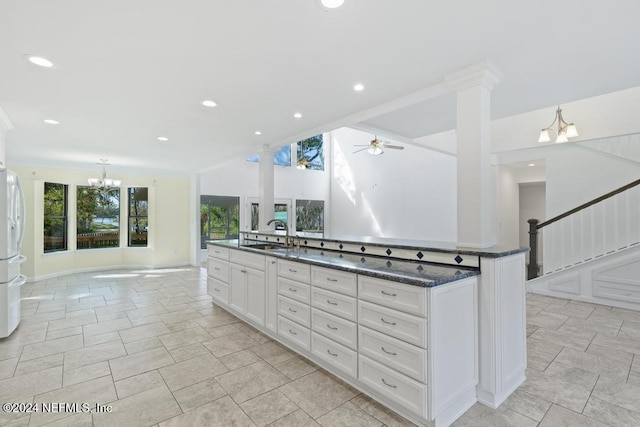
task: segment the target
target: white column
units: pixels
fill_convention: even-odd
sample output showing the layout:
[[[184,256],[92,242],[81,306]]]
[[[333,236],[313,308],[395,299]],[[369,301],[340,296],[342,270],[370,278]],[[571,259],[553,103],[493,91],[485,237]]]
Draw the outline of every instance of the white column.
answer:
[[[274,224],[268,225],[265,223],[274,218],[274,163],[273,163],[275,151],[268,146],[264,146],[263,150],[259,154],[259,231],[264,232],[272,232],[274,229]]]
[[[459,246],[482,248],[496,245],[495,214],[495,185],[491,163],[491,144],[490,137],[491,115],[490,92],[500,79],[500,72],[488,62],[484,62],[445,76],[445,83],[457,92],[457,207],[457,242]]]

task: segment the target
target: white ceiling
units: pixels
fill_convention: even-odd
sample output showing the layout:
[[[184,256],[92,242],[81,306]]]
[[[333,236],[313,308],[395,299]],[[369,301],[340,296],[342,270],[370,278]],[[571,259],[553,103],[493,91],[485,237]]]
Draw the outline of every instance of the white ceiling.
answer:
[[[640,57],[638,53],[640,1],[622,0],[612,3],[599,0],[542,0],[530,2],[507,0],[428,1],[424,0],[346,0],[345,7],[328,13],[320,9],[314,0],[113,0],[2,0],[0,7],[0,105],[16,127],[8,135],[7,162],[94,168],[100,158],[107,158],[115,166],[143,170],[185,172],[201,170],[251,153],[264,145],[281,145],[349,121],[348,117],[441,82],[447,74],[483,60],[490,60],[505,75],[492,94],[493,119],[640,85]],[[455,127],[455,98],[444,96],[375,117],[366,117],[363,125],[386,130],[411,139]],[[22,57],[26,54],[38,54],[55,62],[54,70],[33,66]],[[220,105],[210,110],[199,105],[203,99],[213,99]],[[351,89],[359,81],[367,87],[359,94]],[[43,124],[45,117],[62,122],[55,126]],[[157,136],[168,136],[169,142],[156,141]],[[292,118],[296,111],[303,113],[303,119]]]

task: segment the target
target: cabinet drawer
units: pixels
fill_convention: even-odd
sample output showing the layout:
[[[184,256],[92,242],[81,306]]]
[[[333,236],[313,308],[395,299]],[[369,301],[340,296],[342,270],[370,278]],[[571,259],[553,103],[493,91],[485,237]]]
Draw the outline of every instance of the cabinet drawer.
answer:
[[[310,351],[310,330],[282,316],[278,315],[278,335],[293,343],[307,351]]]
[[[229,261],[238,264],[242,266],[247,267],[253,268],[261,271],[265,271],[265,256],[263,255],[253,253],[239,250],[230,250],[229,257]]]
[[[357,276],[352,273],[343,272],[338,270],[330,269],[319,267],[311,267],[311,284],[322,288],[341,293],[354,297],[357,296]]]
[[[386,280],[378,279],[360,275],[358,278],[358,298],[405,312],[421,316],[426,317],[427,297],[427,292],[426,288],[393,282]]]
[[[306,304],[290,299],[279,294],[278,299],[278,312],[279,314],[297,322],[306,327],[310,327],[310,307]]]
[[[311,304],[316,307],[333,314],[355,322],[357,319],[357,301],[355,298],[313,287],[311,290]]]
[[[357,350],[357,325],[353,322],[349,321],[314,308],[311,308],[311,320],[312,330],[319,333],[352,349]]]
[[[278,293],[286,296],[295,300],[308,304],[310,303],[310,286],[308,285],[297,282],[279,277],[278,278]]]
[[[207,286],[209,295],[211,295],[214,301],[214,302],[221,303],[224,305],[228,305],[228,285],[212,277],[207,277]]]
[[[211,257],[220,258],[218,259],[228,260],[229,258],[229,248],[218,246],[217,245],[209,244],[207,248],[207,255]]]
[[[360,354],[363,354],[381,363],[409,376],[418,381],[426,384],[427,378],[426,372],[427,368],[427,355],[425,350],[362,326],[358,329],[359,335],[358,347]]]
[[[326,338],[312,331],[312,341],[311,343],[312,353],[321,359],[348,375],[354,378],[357,378],[357,354],[354,350],[349,349],[344,346]]]
[[[310,284],[310,265],[305,264],[283,260],[278,260],[278,275],[282,277],[288,278],[293,280],[307,284]]]
[[[422,384],[360,354],[359,361],[359,380],[397,404],[424,418],[427,418],[426,403],[427,392],[426,385]]]
[[[427,323],[426,319],[411,315],[363,301],[359,301],[358,305],[358,318],[360,324],[381,332],[392,336],[401,340],[418,346],[424,348],[427,342],[426,336],[427,330]]]
[[[208,275],[224,282],[228,283],[229,279],[229,262],[216,258],[212,257],[208,257],[207,273]]]

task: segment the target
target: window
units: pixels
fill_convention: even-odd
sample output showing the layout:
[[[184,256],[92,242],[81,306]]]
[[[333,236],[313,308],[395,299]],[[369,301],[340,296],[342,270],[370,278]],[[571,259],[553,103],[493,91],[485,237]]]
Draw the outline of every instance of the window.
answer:
[[[201,195],[200,209],[201,215],[201,248],[206,250],[206,244],[207,240],[214,240],[237,239],[239,236],[239,197],[213,196],[205,195]]]
[[[128,215],[128,247],[146,247],[148,244],[148,187],[132,187],[128,189],[128,204],[129,210]]]
[[[114,188],[106,189],[84,186],[77,186],[77,250],[97,248],[119,247],[119,226],[120,188]]]
[[[320,134],[315,136],[298,142],[297,145],[297,166],[299,169],[320,170],[324,170],[323,136],[324,135]]]
[[[306,237],[323,237],[324,229],[324,201],[306,200],[296,200],[296,232]]]
[[[274,206],[274,218],[282,221],[286,224],[288,224],[288,205],[285,203],[276,203]],[[251,231],[259,231],[259,203],[251,203]],[[285,231],[285,227],[280,223],[278,222],[274,224],[276,231]]]
[[[284,166],[291,166],[291,145],[287,145],[280,148],[274,155],[274,164]],[[247,161],[252,162],[259,162],[259,155],[256,154],[247,158]]]
[[[44,252],[62,251],[67,250],[67,196],[68,186],[63,184],[49,183],[45,181],[44,188]]]

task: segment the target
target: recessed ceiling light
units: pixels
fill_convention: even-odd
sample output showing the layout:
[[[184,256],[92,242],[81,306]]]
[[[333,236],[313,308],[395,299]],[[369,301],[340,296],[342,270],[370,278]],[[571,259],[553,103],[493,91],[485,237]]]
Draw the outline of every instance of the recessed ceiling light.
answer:
[[[358,83],[354,85],[353,89],[356,91],[363,91],[364,89],[364,85],[360,83]]]
[[[344,0],[320,0],[320,4],[323,8],[328,10],[335,9],[340,7],[344,4]]]
[[[59,121],[52,119],[44,119],[43,121],[48,124],[56,125],[59,124]]]
[[[535,166],[535,163],[529,163],[528,166],[531,167]]]
[[[263,133],[260,131],[255,131],[254,134],[256,135],[260,135]]]
[[[34,64],[42,67],[49,68],[53,67],[54,64],[49,60],[45,58],[33,55],[25,55],[25,58],[29,61]]]
[[[294,115],[294,118],[299,119],[302,117],[302,114],[298,112],[297,111]]]
[[[156,138],[158,139],[157,140],[161,141],[165,142],[163,141],[167,141],[170,139],[167,137],[161,136]]]
[[[204,100],[203,102],[202,100],[202,105],[206,107],[216,107],[217,105],[217,103],[211,100]]]

